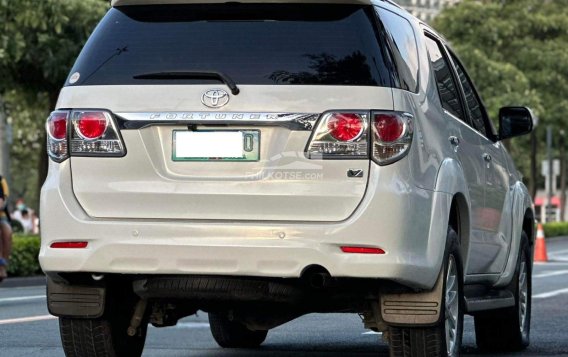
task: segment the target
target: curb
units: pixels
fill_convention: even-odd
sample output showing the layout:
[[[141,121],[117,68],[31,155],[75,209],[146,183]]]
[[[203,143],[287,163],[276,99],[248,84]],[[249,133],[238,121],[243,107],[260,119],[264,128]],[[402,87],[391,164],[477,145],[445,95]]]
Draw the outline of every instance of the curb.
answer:
[[[5,288],[30,287],[33,286],[46,286],[46,280],[45,276],[34,276],[32,277],[15,277],[13,278],[9,277],[0,284],[0,289]]]

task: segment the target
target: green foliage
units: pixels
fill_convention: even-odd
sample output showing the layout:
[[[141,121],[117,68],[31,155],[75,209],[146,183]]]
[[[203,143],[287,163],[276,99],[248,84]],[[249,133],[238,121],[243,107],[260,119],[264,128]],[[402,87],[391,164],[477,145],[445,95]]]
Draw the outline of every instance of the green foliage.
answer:
[[[550,238],[562,236],[568,236],[568,222],[553,222],[549,223],[543,224],[544,233],[546,238]]]
[[[40,240],[39,236],[34,236],[14,235],[13,240],[12,252],[8,268],[8,272],[9,276],[13,277],[17,276],[21,277],[26,276],[30,276],[42,274],[42,272],[38,261],[38,257],[40,249]]]
[[[0,92],[4,92],[8,87],[21,86],[31,90],[38,90],[56,94],[64,81],[70,68],[88,36],[100,19],[108,7],[108,3],[100,0],[0,0],[0,73],[4,79],[0,85]]]
[[[37,210],[39,197],[38,180],[39,153],[43,144],[43,136],[45,121],[49,112],[49,101],[46,92],[33,93],[25,90],[11,90],[6,92],[4,97],[8,105],[8,122],[12,127],[13,142],[10,147],[12,188],[12,202],[21,197],[25,198],[26,204]]]
[[[499,107],[510,105],[524,105],[532,107],[541,120],[537,133],[539,139],[544,137],[543,126],[552,125],[559,129],[566,125],[565,113],[568,109],[568,61],[568,0],[463,0],[456,5],[447,8],[435,19],[433,26],[448,38],[468,68],[478,87],[493,119],[497,118]],[[529,165],[529,151],[528,138],[513,139],[508,146],[521,171],[527,173]],[[544,140],[539,140],[540,152],[543,152]]]

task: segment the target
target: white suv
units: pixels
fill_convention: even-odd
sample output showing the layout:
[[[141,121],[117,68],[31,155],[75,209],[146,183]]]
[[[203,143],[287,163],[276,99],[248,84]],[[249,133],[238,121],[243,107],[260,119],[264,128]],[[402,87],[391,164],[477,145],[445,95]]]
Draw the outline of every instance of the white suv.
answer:
[[[270,329],[310,312],[350,312],[362,314],[366,328],[383,332],[394,356],[457,356],[460,350],[464,313],[475,315],[477,343],[482,349],[520,350],[529,344],[534,216],[531,199],[501,140],[531,132],[534,116],[524,107],[502,108],[498,133],[493,127],[480,98],[460,61],[438,34],[388,0],[229,2],[186,0],[112,0],[112,6],[87,43],[67,79],[56,108],[47,121],[50,172],[41,192],[42,226],[41,264],[48,277],[49,312],[59,317],[66,356],[140,356],[148,325],[169,326],[201,309],[208,312],[213,336],[222,347],[259,347]]]

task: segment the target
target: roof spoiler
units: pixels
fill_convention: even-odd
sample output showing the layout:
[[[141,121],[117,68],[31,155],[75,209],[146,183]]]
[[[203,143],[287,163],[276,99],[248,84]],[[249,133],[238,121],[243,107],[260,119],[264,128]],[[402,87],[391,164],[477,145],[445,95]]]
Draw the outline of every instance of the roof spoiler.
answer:
[[[218,3],[234,2],[247,3],[300,3],[323,4],[353,4],[370,5],[378,1],[375,0],[299,0],[240,0],[236,1],[220,0],[111,0],[111,6],[142,5],[178,4],[189,4]]]

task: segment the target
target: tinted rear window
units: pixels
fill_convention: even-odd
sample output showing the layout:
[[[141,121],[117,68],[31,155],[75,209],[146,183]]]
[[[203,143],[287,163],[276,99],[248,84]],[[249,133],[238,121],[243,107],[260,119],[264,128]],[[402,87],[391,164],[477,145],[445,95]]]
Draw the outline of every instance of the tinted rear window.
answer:
[[[215,80],[194,79],[133,79],[136,75],[160,72],[185,71],[219,71],[225,73],[238,84],[284,84],[390,86],[389,74],[383,58],[374,24],[372,7],[347,5],[267,4],[210,4],[196,5],[128,6],[111,9],[97,28],[78,58],[66,83],[76,85],[96,85],[186,83],[215,83]]]

